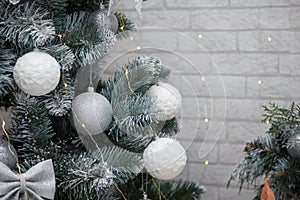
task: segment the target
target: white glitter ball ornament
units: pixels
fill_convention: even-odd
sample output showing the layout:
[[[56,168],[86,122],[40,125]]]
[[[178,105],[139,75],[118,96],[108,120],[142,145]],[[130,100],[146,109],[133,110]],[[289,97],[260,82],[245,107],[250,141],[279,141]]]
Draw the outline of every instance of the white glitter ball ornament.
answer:
[[[154,102],[157,107],[158,111],[157,118],[160,121],[164,121],[169,120],[175,117],[177,112],[179,111],[181,107],[182,99],[180,92],[176,88],[171,85],[167,83],[162,82],[158,82],[158,84],[151,86],[147,92],[146,93]]]
[[[89,134],[96,135],[103,132],[110,124],[112,120],[112,108],[110,103],[103,95],[93,92],[93,89],[89,88],[89,92],[83,93],[78,96],[74,100],[73,98],[72,107],[74,124],[77,131],[82,134]]]
[[[107,11],[104,7],[100,7],[100,9],[96,11],[91,14],[89,20],[89,24],[93,25],[98,28],[104,28],[109,29],[114,33],[116,33],[119,27],[118,18],[113,14],[109,14],[111,15],[107,16]]]
[[[37,51],[33,51],[24,55],[18,59],[14,68],[13,76],[15,81],[20,89],[26,93],[33,96],[40,96],[46,94],[55,89],[60,79],[60,66],[56,59],[46,53]]]
[[[185,150],[181,144],[177,141],[173,139],[169,138],[160,138],[149,144],[149,145],[145,150],[143,154],[144,165],[146,169],[153,177],[164,180],[172,179],[181,173],[184,168],[186,164],[187,159]]]

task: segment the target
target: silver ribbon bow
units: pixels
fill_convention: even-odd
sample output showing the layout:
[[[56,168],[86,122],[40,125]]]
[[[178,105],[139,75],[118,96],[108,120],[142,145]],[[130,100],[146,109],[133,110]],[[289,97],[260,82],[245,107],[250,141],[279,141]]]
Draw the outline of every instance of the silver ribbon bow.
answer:
[[[27,199],[34,200],[54,199],[55,191],[55,177],[52,160],[46,160],[34,166],[25,173],[23,174],[16,174],[8,167],[4,163],[0,162],[0,200],[18,200],[22,199],[27,200]]]

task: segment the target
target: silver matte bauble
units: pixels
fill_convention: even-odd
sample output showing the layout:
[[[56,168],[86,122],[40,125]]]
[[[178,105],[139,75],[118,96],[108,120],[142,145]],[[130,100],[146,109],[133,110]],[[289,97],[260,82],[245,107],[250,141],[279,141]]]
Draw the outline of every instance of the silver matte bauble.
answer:
[[[8,146],[8,142],[4,140],[0,140],[0,162],[4,163],[6,165],[11,169],[15,169],[16,167],[17,162],[16,157],[11,153],[13,152],[17,157],[17,153],[15,149],[11,144],[10,147],[12,151],[12,152],[10,151]]]
[[[33,96],[40,96],[46,94],[55,89],[60,79],[60,66],[58,62],[53,57],[46,53],[37,51],[33,51],[24,55],[18,59],[14,68],[13,76],[15,81],[20,89],[26,93]]]
[[[143,155],[144,165],[146,169],[153,177],[164,180],[172,179],[181,173],[184,168],[186,164],[187,159],[185,150],[181,144],[177,141],[173,139],[169,138],[160,138],[148,144],[150,145],[145,149]]]
[[[117,17],[113,14],[111,14],[108,16],[107,17],[107,12],[105,9],[101,9],[100,7],[100,9],[96,11],[91,14],[89,20],[89,24],[94,26],[98,28],[105,28],[110,30],[114,33],[118,32],[117,31],[119,26]]]
[[[177,113],[180,109],[181,108],[182,98],[180,93],[176,88],[171,85],[167,83],[161,82],[158,83],[158,84],[151,86],[147,92],[146,93],[152,100],[157,108],[157,119],[160,121],[164,121],[169,120],[175,117]]]
[[[105,131],[110,124],[112,120],[112,108],[110,102],[102,95],[91,91],[89,92],[83,93],[78,96],[73,100],[72,104],[73,118],[76,130],[80,133],[88,134],[88,132],[93,135],[96,135]]]
[[[287,150],[289,154],[290,155],[295,158],[296,158],[300,159],[300,132],[296,133],[289,138],[288,142],[290,145],[291,146],[287,148]]]

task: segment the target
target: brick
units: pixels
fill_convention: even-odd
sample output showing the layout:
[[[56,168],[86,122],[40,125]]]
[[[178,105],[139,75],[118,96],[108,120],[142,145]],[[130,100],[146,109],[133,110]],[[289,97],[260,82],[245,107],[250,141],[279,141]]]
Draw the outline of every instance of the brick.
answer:
[[[290,28],[295,29],[299,29],[300,27],[300,19],[299,21],[300,15],[300,8],[298,7],[294,7],[296,8],[291,7],[289,12]],[[299,4],[300,6],[300,3]]]
[[[202,74],[206,74],[211,72],[211,60],[209,56],[205,54],[197,53],[180,52],[176,51],[166,52],[167,51],[164,51],[160,52],[156,52],[149,54],[151,55],[160,58],[162,62],[162,64],[170,68],[171,69],[171,73],[175,75],[197,75],[201,76]]]
[[[237,49],[237,37],[235,32],[204,32],[198,31],[200,32],[186,32],[182,33],[187,37],[185,38],[180,38],[178,41],[178,47],[180,51],[208,52],[213,52],[236,51]],[[201,39],[199,38],[199,34],[201,35]]]
[[[261,119],[261,115],[263,111],[261,107],[262,106],[268,104],[271,100],[267,100],[247,99],[227,99],[226,104],[226,119],[229,120],[246,120],[259,122]],[[222,99],[218,99],[216,100],[215,101],[215,110],[221,112],[215,112],[217,116],[216,115],[217,118],[219,114],[223,116],[224,108],[224,100]],[[273,104],[274,103],[278,103],[280,105],[284,105],[284,102],[279,100],[272,100]]]
[[[300,64],[299,59],[300,61],[300,55],[298,54],[282,54],[284,55],[280,55],[280,62],[279,60],[280,66],[280,72],[281,74],[290,75],[300,75]]]
[[[236,144],[221,144],[219,145],[220,157],[220,163],[223,164],[231,164],[235,165],[239,163],[243,158],[244,152],[243,154],[244,146],[246,145]]]
[[[142,3],[142,14],[144,10],[153,9],[161,9],[163,6],[163,1],[158,0],[155,0],[151,1],[146,1]],[[118,11],[118,9],[122,11],[123,10],[135,10],[135,1],[120,1],[121,7],[120,5],[117,9]]]
[[[289,1],[283,0],[251,0],[252,1],[246,0],[231,0],[231,6],[234,7],[252,7],[269,6],[287,6],[289,5]],[[293,0],[296,1],[298,0]]]
[[[289,39],[290,37],[289,45],[290,43],[290,53],[300,53],[300,32],[290,32]]]
[[[204,48],[205,51],[209,52],[228,51],[236,51],[237,49],[237,37],[235,32],[208,32],[206,33],[201,33],[202,37],[199,41],[200,45]]]
[[[192,119],[183,119],[181,122],[182,127],[180,132],[178,136],[179,139],[181,139],[190,144],[195,141],[207,142],[216,144],[219,141],[225,141],[225,134],[224,123],[225,122],[214,119],[210,119],[208,123],[204,122],[204,118],[199,118],[198,120]]]
[[[222,9],[215,10],[212,9],[208,10],[195,11],[193,13],[192,11],[191,20],[192,29],[197,30],[245,30],[254,29],[258,28],[259,15],[259,11],[256,9],[236,9],[232,10],[226,9]]]
[[[240,193],[238,188],[231,188],[227,189],[224,187],[225,188],[220,188],[220,192],[221,196],[220,200],[249,200],[254,198],[256,194],[255,190],[248,189],[244,188]]]
[[[290,77],[289,80],[290,86],[289,84],[290,96],[293,98],[298,99],[299,102],[300,98],[300,90],[299,85],[300,81],[300,77]]]
[[[203,119],[206,112],[207,112],[207,115],[210,115],[211,110],[211,106],[213,106],[213,100],[209,99],[200,98],[190,97],[183,97],[182,103],[182,107],[180,115],[182,118],[186,118],[191,119],[191,118],[198,119]],[[205,107],[207,107],[207,109],[205,112]]]
[[[267,131],[269,125],[263,123],[257,122],[238,122],[235,121],[231,122],[227,122],[226,125],[226,141],[235,143],[239,143],[244,145],[248,142],[257,137],[265,135],[265,131]],[[260,119],[264,119],[261,116]]]
[[[298,0],[290,0],[290,5],[300,5],[300,1]]]
[[[248,31],[244,32],[240,32],[238,36],[238,41],[239,49],[240,51],[251,52],[288,52],[290,49],[290,42],[289,37],[290,39],[289,31],[271,31],[273,32],[265,31]],[[272,41],[268,41],[268,37],[270,37]]]
[[[248,91],[248,95],[252,97],[260,97],[279,98],[295,98],[299,99],[300,97],[300,87],[299,89],[300,78],[298,77],[263,77],[265,78],[257,77],[252,77],[247,79],[249,80],[247,81],[248,85],[247,87]],[[260,79],[262,82],[262,84],[257,84]]]
[[[226,96],[235,97],[244,97],[245,95],[245,78],[241,77],[227,76],[222,76],[226,93]],[[220,94],[222,94],[221,92]],[[220,90],[220,87],[219,88]]]
[[[188,147],[187,152],[189,162],[197,162],[203,164],[207,159],[209,162],[210,163],[217,163],[218,159],[218,149],[216,145],[215,147],[215,143],[209,143],[197,142],[195,141]]]
[[[225,95],[236,97],[240,97],[245,96],[245,79],[242,77],[215,76],[207,76],[201,77],[200,75],[196,76],[186,75],[188,76],[179,75],[174,78],[177,82],[173,81],[180,90],[184,96],[197,96],[214,97],[218,96],[219,97],[225,97]],[[202,78],[206,78],[204,82]]]
[[[200,0],[202,1],[196,0],[183,1],[181,0],[166,0],[166,6],[170,8],[203,8],[212,7],[227,7],[229,4],[228,0]]]
[[[138,20],[137,13],[135,12],[129,12],[127,16],[131,19],[136,19],[135,22],[138,26],[139,27],[161,27],[169,29],[184,30],[189,30],[190,25],[189,16],[189,11],[181,10],[175,10],[177,11],[171,10],[164,11],[148,10],[144,10],[142,14],[143,14],[143,18],[142,20]]]
[[[138,56],[153,53],[151,54],[166,51],[175,51],[177,48],[177,33],[164,30],[160,30],[156,29],[156,30],[144,28],[143,29],[139,29],[137,33],[133,36],[133,40],[127,39],[121,40],[117,42],[113,48],[113,53],[118,53],[119,55],[118,56],[122,55],[122,56],[126,55],[126,54],[131,56],[130,58]],[[140,50],[137,50],[137,47],[140,47]],[[124,64],[128,62],[128,61],[124,63]]]
[[[212,54],[212,60],[215,65],[213,65],[212,69],[214,73],[220,73],[226,75],[256,75],[260,74],[267,75],[273,75],[278,73],[278,55],[270,54],[248,54],[244,53],[234,54],[236,53],[230,54]]]
[[[206,193],[203,195],[203,199],[208,200],[218,200],[219,198],[219,188],[217,187],[209,186],[205,185]]]
[[[201,76],[200,75],[196,76],[188,75],[175,75],[171,77],[174,81],[172,81],[173,85],[180,90],[180,91],[183,96],[192,97],[204,96],[208,97],[209,95],[209,89],[207,85],[201,80]]]
[[[199,39],[199,43],[206,52],[210,52],[227,51],[236,51],[237,49],[237,40],[236,33],[234,32],[205,32],[201,33],[198,33],[202,35],[201,39]],[[179,49],[180,47],[180,42],[179,44]]]
[[[215,113],[212,117],[212,119],[209,119],[209,123],[206,123],[206,125],[201,126],[201,130],[204,132],[205,132],[203,140],[204,143],[211,143],[215,144],[221,141],[224,141],[225,139],[225,131],[224,127],[225,125],[225,121],[221,119],[223,118],[217,119],[216,120],[216,115]],[[205,122],[202,121],[202,123],[205,123]]]
[[[265,29],[288,29],[289,27],[289,14],[290,8],[273,8],[269,9],[260,9],[260,15],[259,24],[260,28]]]
[[[194,140],[197,140],[205,137],[205,132],[201,131],[200,132],[200,128],[204,128],[201,125],[200,119],[183,119],[180,121],[181,129],[181,130],[179,134],[178,133],[178,138],[184,140],[189,145],[187,146],[191,145]]]
[[[234,170],[234,166],[213,165],[213,164],[207,166],[193,163],[189,163],[189,180],[199,182],[204,185],[211,184],[215,186],[226,186],[228,180],[230,176],[230,173]]]

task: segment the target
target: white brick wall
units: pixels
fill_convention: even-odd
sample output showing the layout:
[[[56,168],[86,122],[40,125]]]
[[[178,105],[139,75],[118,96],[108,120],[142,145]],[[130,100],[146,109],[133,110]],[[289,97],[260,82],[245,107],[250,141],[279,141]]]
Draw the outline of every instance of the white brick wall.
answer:
[[[299,102],[300,98],[300,6],[300,0],[154,0],[149,0],[144,3],[143,20],[139,19],[137,14],[133,7],[123,5],[123,11],[136,21],[141,30],[135,35],[133,40],[127,40],[116,45],[110,60],[114,60],[114,56],[133,51],[116,63],[121,63],[137,55],[148,54],[160,57],[162,61],[173,69],[170,83],[179,88],[183,96],[183,107],[180,119],[182,124],[182,130],[178,137],[188,151],[188,163],[180,178],[189,179],[203,184],[207,189],[206,200],[249,200],[253,195],[252,190],[243,190],[238,197],[238,189],[235,182],[228,191],[226,187],[227,179],[237,163],[241,160],[245,143],[258,136],[263,135],[268,126],[260,123],[262,111],[261,105],[266,105],[271,101],[287,107],[292,101]],[[209,166],[204,165],[204,160],[209,160]],[[137,46],[141,47],[140,51],[134,51]],[[204,122],[205,117],[209,119],[209,123]],[[151,31],[145,27],[152,27]],[[106,72],[113,71],[109,68]],[[263,82],[259,86],[258,81]],[[201,80],[204,75],[205,81]]]
[[[253,138],[262,135],[269,125],[260,123],[262,111],[261,106],[266,105],[271,101],[287,107],[292,101],[299,102],[300,98],[300,0],[149,0],[144,3],[143,14],[144,19],[140,20],[134,8],[133,0],[125,0],[121,10],[134,20],[140,28],[132,40],[126,40],[119,42],[107,58],[107,63],[113,63],[105,68],[104,77],[108,76],[121,65],[129,61],[127,59],[146,54],[160,57],[163,63],[173,69],[170,83],[179,88],[183,96],[183,106],[180,118],[182,130],[178,137],[187,150],[188,156],[188,163],[180,178],[187,179],[199,182],[207,188],[206,200],[249,200],[253,195],[252,190],[243,190],[238,197],[238,189],[236,183],[227,191],[226,186],[230,173],[242,157],[244,144]],[[209,166],[204,165],[205,160],[209,160]],[[137,46],[141,47],[141,51],[135,51]],[[209,123],[204,122],[205,117],[209,119]],[[260,86],[257,81],[263,81]]]

